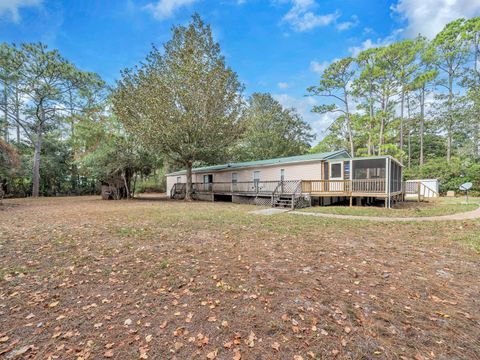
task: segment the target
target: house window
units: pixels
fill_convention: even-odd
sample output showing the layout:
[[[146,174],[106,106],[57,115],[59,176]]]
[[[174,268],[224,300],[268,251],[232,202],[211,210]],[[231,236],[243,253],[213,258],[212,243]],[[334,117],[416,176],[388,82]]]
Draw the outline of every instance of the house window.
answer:
[[[176,183],[181,183],[181,178],[179,175],[176,179]]]
[[[237,184],[238,180],[238,174],[236,173],[232,173],[232,175],[231,180],[232,184]]]
[[[280,169],[280,180],[283,182],[285,179],[285,169]]]
[[[342,178],[342,163],[331,163],[330,176],[331,179],[337,179]]]
[[[213,174],[207,174],[209,175],[204,175],[203,178],[203,182],[207,184],[213,182]]]

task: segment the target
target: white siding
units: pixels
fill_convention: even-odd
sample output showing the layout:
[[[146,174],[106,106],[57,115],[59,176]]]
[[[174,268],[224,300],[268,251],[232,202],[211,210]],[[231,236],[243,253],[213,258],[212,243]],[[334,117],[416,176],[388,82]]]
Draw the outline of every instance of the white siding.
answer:
[[[279,181],[281,176],[281,169],[284,169],[285,181],[294,180],[322,180],[322,167],[323,161],[317,160],[319,161],[314,161],[299,163],[282,164],[267,166],[263,166],[239,169],[236,169],[198,173],[192,174],[192,181],[202,183],[204,174],[213,174],[213,182],[231,182],[233,172],[237,173],[237,182],[253,181],[253,171],[260,171],[260,181]],[[177,177],[175,174],[171,176],[167,176],[167,193],[169,194],[171,188],[176,181]],[[181,181],[186,183],[186,175],[181,175]]]
[[[170,192],[173,186],[177,181],[177,177],[180,177],[180,182],[185,183],[186,181],[186,175],[174,175],[172,176],[167,176],[166,179],[166,191],[168,196],[170,196]]]

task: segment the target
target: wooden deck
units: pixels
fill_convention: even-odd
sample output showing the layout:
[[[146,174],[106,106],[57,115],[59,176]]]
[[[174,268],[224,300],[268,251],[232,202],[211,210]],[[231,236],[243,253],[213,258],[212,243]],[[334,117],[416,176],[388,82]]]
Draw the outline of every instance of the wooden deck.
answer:
[[[368,197],[385,199],[385,207],[390,206],[390,200],[399,201],[403,199],[404,193],[404,183],[392,181],[388,187],[386,179],[373,179],[335,180],[306,180],[272,181],[226,182],[200,183],[192,183],[192,189],[194,198],[215,200],[215,196],[233,196],[244,197],[254,197],[257,202],[261,200],[262,205],[280,206],[293,208],[302,203],[311,203],[311,197],[344,197],[350,199],[350,205],[353,205],[353,198]],[[171,190],[171,198],[181,199],[185,197],[186,183],[176,183]]]
[[[403,184],[391,184],[390,192],[388,192],[385,179],[356,179],[352,180],[305,180],[279,181],[260,181],[238,182],[234,183],[230,182],[196,183],[192,184],[193,193],[227,195],[252,196],[271,196],[277,194],[287,195],[300,194],[323,197],[329,196],[364,197],[385,197],[389,195],[395,195],[403,193]],[[184,192],[185,184],[174,184]]]

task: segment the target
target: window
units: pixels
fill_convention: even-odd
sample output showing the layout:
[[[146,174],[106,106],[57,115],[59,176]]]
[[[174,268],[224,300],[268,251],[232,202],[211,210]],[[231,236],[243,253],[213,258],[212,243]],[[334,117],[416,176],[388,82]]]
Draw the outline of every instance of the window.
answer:
[[[211,174],[207,174],[209,175],[204,175],[203,178],[203,182],[209,184],[207,183],[212,183],[213,181],[213,175]]]
[[[176,180],[176,183],[181,183],[181,178],[179,175]]]
[[[338,179],[342,178],[342,163],[331,163],[330,176],[331,179]]]
[[[280,169],[280,181],[282,181],[282,183],[285,179],[285,169]]]
[[[232,173],[232,175],[231,180],[232,184],[237,184],[238,180],[238,174],[236,173]]]

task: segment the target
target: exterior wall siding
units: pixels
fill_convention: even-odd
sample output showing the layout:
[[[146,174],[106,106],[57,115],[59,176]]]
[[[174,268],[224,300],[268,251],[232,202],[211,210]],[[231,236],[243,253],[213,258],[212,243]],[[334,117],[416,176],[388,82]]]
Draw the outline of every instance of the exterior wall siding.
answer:
[[[295,180],[322,180],[322,161],[312,161],[312,162],[296,164],[283,164],[268,166],[256,167],[241,169],[236,169],[219,171],[207,173],[196,173],[192,174],[192,182],[203,183],[203,175],[209,174],[213,174],[213,182],[231,182],[232,178],[232,173],[237,173],[237,181],[240,182],[253,181],[253,171],[260,171],[260,181],[279,181],[281,176],[281,169],[284,169],[284,181]],[[186,175],[167,176],[167,191],[169,192],[172,187],[177,181],[177,177],[180,177],[182,183],[186,183]]]

